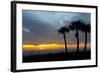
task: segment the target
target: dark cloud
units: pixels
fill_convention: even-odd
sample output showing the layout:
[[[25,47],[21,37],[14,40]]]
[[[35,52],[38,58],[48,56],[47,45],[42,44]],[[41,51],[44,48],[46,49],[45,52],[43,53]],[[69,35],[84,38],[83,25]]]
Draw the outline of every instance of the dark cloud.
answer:
[[[58,33],[58,30],[60,27],[65,25],[64,22],[65,20],[69,21],[73,21],[73,19],[80,19],[84,22],[86,23],[90,23],[90,18],[91,18],[89,13],[69,13],[65,12],[67,13],[63,12],[54,12],[38,11],[33,11],[23,10],[22,16],[23,18],[23,43],[31,43],[35,44],[48,43],[63,43],[63,37],[62,35]],[[75,32],[73,31],[71,32],[67,34],[66,33],[66,37],[68,41],[68,43],[74,43],[76,42],[76,38],[74,36]],[[84,36],[83,32],[80,32],[80,42],[84,42]],[[90,38],[90,33],[88,36],[88,42],[90,41],[89,36]],[[67,25],[69,25],[68,23]]]

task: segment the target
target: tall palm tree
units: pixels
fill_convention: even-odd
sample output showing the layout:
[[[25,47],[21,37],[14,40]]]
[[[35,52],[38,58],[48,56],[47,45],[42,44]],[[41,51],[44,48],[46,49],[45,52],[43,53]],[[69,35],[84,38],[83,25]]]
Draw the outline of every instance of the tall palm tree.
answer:
[[[85,25],[87,24],[85,24],[81,26],[81,31],[85,32],[85,38],[84,51],[86,52],[87,40],[87,34],[91,31],[90,24]]]
[[[66,34],[65,33],[69,32],[69,29],[66,27],[64,26],[62,27],[57,31],[62,34],[63,34],[64,41],[65,47],[65,51],[67,54],[67,45],[66,38]]]
[[[72,21],[70,26],[69,27],[71,30],[75,30],[76,31],[75,36],[77,40],[77,52],[79,52],[79,32],[81,25],[82,24],[84,24],[79,20],[75,21]]]

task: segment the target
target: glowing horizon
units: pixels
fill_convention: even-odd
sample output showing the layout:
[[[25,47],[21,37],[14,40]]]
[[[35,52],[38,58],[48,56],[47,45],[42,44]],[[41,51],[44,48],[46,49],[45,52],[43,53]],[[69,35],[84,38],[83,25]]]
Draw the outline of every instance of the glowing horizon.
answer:
[[[40,44],[36,45],[32,44],[23,44],[22,47],[24,50],[56,50],[54,49],[58,50],[57,49],[65,48],[65,45],[63,44]],[[68,44],[67,47],[68,48],[72,49],[73,48],[77,48],[77,45],[75,44]],[[84,44],[82,43],[80,43],[79,47],[82,48],[84,48]],[[87,45],[87,48],[90,48],[91,46],[89,42]]]

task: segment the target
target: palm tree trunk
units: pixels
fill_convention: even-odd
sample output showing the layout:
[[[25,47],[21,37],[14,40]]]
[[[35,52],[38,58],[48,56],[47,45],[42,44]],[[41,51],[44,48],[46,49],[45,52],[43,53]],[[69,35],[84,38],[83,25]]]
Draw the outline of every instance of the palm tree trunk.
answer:
[[[66,36],[64,32],[63,35],[65,46],[65,53],[67,53],[67,47]]]
[[[84,51],[86,52],[87,40],[87,32],[85,32],[85,40]]]
[[[77,39],[77,52],[79,52],[79,36]]]
[[[75,35],[77,39],[77,52],[79,52],[79,33],[77,28],[76,30],[76,35]]]

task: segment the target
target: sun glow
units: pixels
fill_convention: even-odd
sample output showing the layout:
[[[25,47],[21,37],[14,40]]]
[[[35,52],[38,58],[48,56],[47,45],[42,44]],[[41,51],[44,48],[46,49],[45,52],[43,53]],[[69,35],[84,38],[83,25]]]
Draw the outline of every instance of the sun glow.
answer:
[[[63,44],[41,44],[37,45],[29,44],[23,44],[22,47],[23,49],[28,50],[48,50],[61,49],[65,47],[65,45]],[[71,49],[72,48],[77,48],[77,45],[75,44],[68,44],[67,47]],[[84,48],[84,44],[82,42],[79,46],[80,48]],[[90,48],[90,44],[87,44],[87,48]]]

